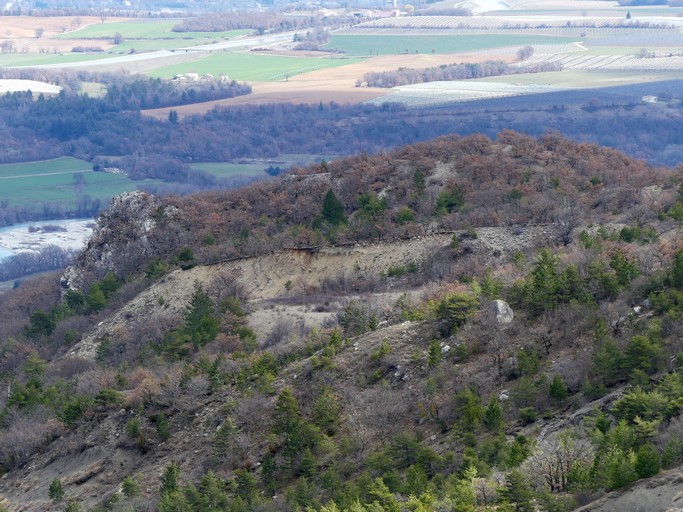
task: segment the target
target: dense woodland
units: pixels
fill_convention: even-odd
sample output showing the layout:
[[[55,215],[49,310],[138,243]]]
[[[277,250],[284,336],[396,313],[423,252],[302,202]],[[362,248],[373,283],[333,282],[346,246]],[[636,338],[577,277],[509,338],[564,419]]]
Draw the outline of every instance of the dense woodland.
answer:
[[[0,394],[0,461],[5,471],[18,471],[36,453],[51,449],[56,456],[88,449],[83,438],[97,435],[100,423],[122,408],[131,412],[118,420],[126,433],[117,444],[141,462],[170,452],[196,414],[205,414],[212,434],[202,441],[202,459],[168,463],[160,479],[155,474],[127,473],[94,510],[270,510],[373,511],[426,510],[569,510],[609,490],[621,489],[683,462],[680,403],[683,398],[681,326],[683,269],[680,235],[683,207],[680,172],[629,159],[619,152],[550,135],[536,138],[506,130],[493,141],[483,136],[451,136],[378,154],[339,159],[241,189],[165,199],[154,204],[155,227],[146,238],[135,236],[135,219],[108,213],[104,237],[93,242],[78,264],[85,277],[80,289],[60,295],[57,276],[45,276],[4,294],[0,320],[0,382],[10,385],[9,395]],[[218,277],[207,289],[195,287],[185,314],[146,318],[100,343],[95,361],[62,358],[87,331],[172,270],[282,249],[409,238],[435,231],[453,233],[452,243],[421,261],[377,275],[346,276],[293,296],[327,305],[329,298],[389,289],[404,290],[430,283],[430,292],[417,301],[405,294],[382,313],[365,301],[348,300],[330,330],[291,331],[260,341],[246,324],[247,295],[230,273]],[[484,253],[475,250],[478,227],[531,225],[542,225],[544,234],[524,251]],[[597,399],[595,411],[537,442],[536,426]],[[56,505],[79,509],[76,484],[55,479],[46,492]],[[491,299],[505,298],[515,310],[515,320],[503,330],[487,311]],[[103,249],[114,251],[104,266],[96,255]]]

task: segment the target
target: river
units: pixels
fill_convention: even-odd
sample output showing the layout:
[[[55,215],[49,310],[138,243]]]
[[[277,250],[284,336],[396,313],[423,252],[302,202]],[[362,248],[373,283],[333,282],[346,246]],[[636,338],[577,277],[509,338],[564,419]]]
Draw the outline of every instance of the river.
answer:
[[[21,252],[36,251],[47,245],[56,245],[64,249],[80,249],[84,247],[87,240],[92,234],[93,219],[64,219],[62,220],[40,221],[17,224],[0,228],[0,260]],[[66,231],[51,232],[41,230],[42,226],[62,226]],[[32,226],[40,229],[32,233],[28,228]]]

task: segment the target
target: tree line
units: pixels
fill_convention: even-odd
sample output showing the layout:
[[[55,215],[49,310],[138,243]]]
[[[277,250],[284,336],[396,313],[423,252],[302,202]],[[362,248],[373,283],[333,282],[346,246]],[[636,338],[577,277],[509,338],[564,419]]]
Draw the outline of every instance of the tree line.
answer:
[[[675,113],[681,106],[674,101],[668,106],[643,107],[639,105],[641,94],[652,92],[652,85],[616,88],[612,91],[579,91],[482,101],[430,109],[410,109],[398,104],[373,105],[341,105],[337,104],[299,105],[281,104],[216,108],[203,115],[193,115],[181,120],[160,121],[141,114],[140,108],[248,92],[245,87],[235,83],[218,86],[210,84],[181,88],[160,80],[143,79],[137,76],[96,75],[85,72],[51,74],[47,71],[3,70],[3,76],[55,81],[65,88],[57,97],[36,97],[29,93],[9,93],[0,97],[0,161],[4,163],[41,160],[70,155],[101,165],[114,165],[126,170],[133,179],[158,178],[166,181],[152,191],[162,193],[186,193],[213,188],[225,188],[246,183],[246,178],[220,179],[188,167],[190,161],[226,161],[242,158],[271,158],[283,153],[342,155],[361,152],[373,154],[398,146],[451,133],[465,134],[480,133],[493,137],[505,127],[537,136],[553,129],[575,139],[606,144],[657,164],[675,164],[683,160],[683,134],[677,127]],[[42,214],[2,202],[0,212],[3,223],[59,217],[59,207],[48,204]],[[101,99],[78,94],[78,82],[85,79],[104,82],[109,93]],[[657,84],[660,97],[673,99],[683,96],[680,81]]]
[[[480,63],[457,64],[443,65],[436,67],[420,69],[401,68],[395,71],[371,72],[365,74],[362,80],[370,87],[377,87],[392,88],[397,86],[436,81],[446,81],[482,78],[490,76],[500,76],[513,74],[560,71],[562,67],[560,63],[540,63],[534,66],[511,66],[501,61],[485,61]]]
[[[358,19],[352,16],[332,16],[321,18],[313,16],[305,16],[287,15],[272,11],[266,12],[238,11],[240,12],[203,14],[185,19],[171,29],[175,32],[218,32],[241,29],[253,29],[260,34],[267,32],[283,32],[314,27],[330,26],[343,24],[345,25],[357,23]]]

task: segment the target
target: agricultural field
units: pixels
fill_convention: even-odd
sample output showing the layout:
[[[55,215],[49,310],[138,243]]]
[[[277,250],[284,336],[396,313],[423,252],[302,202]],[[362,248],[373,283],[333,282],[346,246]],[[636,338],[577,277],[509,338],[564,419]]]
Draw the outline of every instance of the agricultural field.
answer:
[[[0,179],[35,176],[42,176],[48,174],[61,174],[88,171],[92,169],[92,165],[89,162],[71,157],[63,157],[55,159],[43,161],[20,163],[0,164]],[[2,189],[5,189],[4,182]]]
[[[386,18],[367,22],[350,28],[348,32],[358,29],[439,29],[497,30],[548,29],[569,29],[578,27],[593,28],[614,28],[634,26],[635,30],[641,28],[637,25],[643,23],[682,26],[683,21],[675,17],[659,20],[655,18],[645,18],[641,20],[633,18],[628,20],[621,16],[602,17],[598,16],[562,17],[556,16],[518,16],[515,11],[515,16],[488,16],[478,17],[436,16],[411,16]]]
[[[589,53],[573,53],[571,54],[538,54],[525,61],[524,65],[560,63],[563,70],[603,70],[645,72],[678,72],[683,71],[683,57],[677,54],[648,58],[641,58],[634,55],[617,55]]]
[[[266,160],[234,163],[232,162],[215,162],[195,163],[191,164],[191,168],[207,172],[219,178],[224,178],[238,176],[263,177],[267,176],[265,170],[270,167],[279,167],[282,169],[288,169],[295,166],[303,166],[326,159],[319,155],[289,154],[281,154],[277,158]]]
[[[323,69],[338,67],[357,62],[358,59],[319,57],[312,58],[277,55],[271,55],[239,52],[241,53],[220,52],[216,53],[206,54],[197,60],[156,69],[149,74],[154,77],[167,78],[180,73],[195,72],[201,74],[211,73],[215,76],[224,74],[235,80],[258,81],[274,81],[285,80],[292,76]]]
[[[609,8],[599,7],[588,10],[580,7],[576,7],[572,8],[567,6],[562,7],[552,6],[548,6],[531,9],[497,10],[487,12],[492,16],[574,16],[572,17],[583,16],[587,11],[592,16],[626,17],[626,13],[630,13],[634,17],[647,17],[651,16],[664,17],[673,17],[681,15],[683,8],[679,7],[669,7],[661,5],[659,6],[613,6]]]
[[[112,41],[117,33],[125,40],[121,43],[107,48],[110,53],[124,53],[189,47],[208,44],[249,34],[251,30],[235,30],[220,32],[173,32],[172,28],[180,22],[176,19],[159,21],[155,20],[146,20],[109,23],[91,25],[76,31],[57,36],[57,39],[74,41],[81,45],[95,46]]]
[[[66,208],[75,208],[79,189],[81,194],[105,201],[117,194],[136,189],[142,182],[133,181],[122,175],[95,172],[91,170],[92,166],[87,162],[69,157],[65,157],[53,160],[16,164],[0,164],[0,199],[9,201],[10,206],[41,207],[46,204],[62,205]],[[148,180],[143,183],[159,183],[155,180]]]
[[[124,39],[178,39],[190,41],[194,39],[228,39],[253,32],[248,30],[236,30],[221,32],[173,32],[172,28],[182,20],[177,19],[160,21],[154,20],[126,21],[91,25],[57,37],[63,39],[100,39],[113,38],[114,34],[118,33],[122,35]]]
[[[391,94],[366,102],[372,104],[378,105],[395,102],[402,103],[410,107],[421,107],[445,105],[452,103],[546,93],[559,91],[563,89],[553,85],[546,85],[484,82],[482,81],[466,80],[468,81],[442,81],[423,83],[413,85],[394,87]],[[511,77],[507,77],[509,82]]]
[[[167,49],[175,49],[207,44],[215,42],[215,39],[201,38],[191,40],[181,39],[127,39],[122,43],[111,47],[107,52],[120,54]]]
[[[0,16],[0,33],[3,37],[17,42],[21,42],[27,38],[35,38],[35,29],[44,29],[44,37],[48,37],[52,35],[61,34],[67,31],[90,25],[101,23],[101,19],[93,16],[52,16],[48,17],[30,16]]]
[[[330,42],[326,45],[327,49],[339,50],[350,56],[391,55],[395,54],[430,53],[449,53],[470,52],[512,46],[563,44],[572,42],[576,39],[546,36],[503,34],[481,34],[465,36],[446,36],[437,34],[427,35],[369,35],[333,34]]]
[[[238,176],[261,177],[266,177],[265,169],[269,166],[262,164],[247,164],[224,162],[209,162],[207,163],[195,163],[191,165],[191,168],[207,172],[216,177],[223,178]]]
[[[680,79],[681,72],[661,72],[644,74],[640,72],[624,71],[619,72],[603,70],[565,70],[558,72],[553,72],[526,74],[510,76],[488,77],[480,80],[484,82],[497,83],[511,83],[523,85],[551,85],[571,89],[583,89],[608,87],[638,83],[658,82],[662,81]]]
[[[0,67],[17,67],[22,66],[26,67],[35,66],[62,64],[104,59],[108,56],[103,53],[4,53],[0,53]]]

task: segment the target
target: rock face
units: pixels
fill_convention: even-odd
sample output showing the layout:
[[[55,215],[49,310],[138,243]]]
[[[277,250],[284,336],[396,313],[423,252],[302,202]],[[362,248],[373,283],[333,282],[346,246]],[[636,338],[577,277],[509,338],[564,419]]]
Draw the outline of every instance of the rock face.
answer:
[[[490,306],[491,310],[495,316],[499,324],[505,325],[511,323],[514,319],[514,315],[513,311],[507,302],[500,300],[493,300]]]
[[[131,270],[137,263],[150,255],[151,251],[150,233],[159,221],[174,215],[176,211],[169,211],[158,198],[141,191],[134,191],[121,194],[113,198],[109,209],[100,215],[96,222],[92,237],[74,265],[67,268],[62,277],[61,284],[63,289],[79,289],[83,287],[85,272],[101,276],[111,272],[120,276]]]

